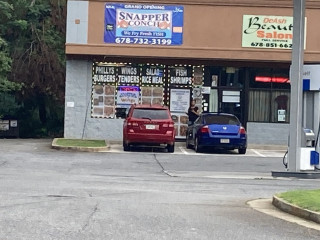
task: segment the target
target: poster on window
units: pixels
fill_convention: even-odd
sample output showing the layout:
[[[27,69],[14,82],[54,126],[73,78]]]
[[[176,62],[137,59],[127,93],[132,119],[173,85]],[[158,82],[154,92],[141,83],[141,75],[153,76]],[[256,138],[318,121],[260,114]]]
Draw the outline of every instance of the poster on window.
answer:
[[[117,104],[120,105],[125,105],[138,104],[139,102],[139,91],[118,91],[117,94]]]
[[[164,83],[164,74],[165,76],[164,70],[165,72],[164,67],[163,65],[157,66],[152,66],[146,65],[141,68],[141,81],[142,85],[150,86],[151,85],[161,85],[161,87]]]
[[[252,15],[244,15],[243,18],[242,44],[242,47],[267,48],[292,49],[293,31],[293,17],[285,16],[274,16]],[[306,17],[305,19],[305,34],[306,32]]]
[[[176,137],[178,139],[184,139],[186,136],[186,134],[188,126],[188,117],[186,113],[172,113],[172,116],[174,120],[174,124]]]
[[[115,66],[103,66],[105,65],[100,66],[97,64],[93,64],[93,74],[92,78],[94,83],[102,82],[103,83],[107,83],[111,84],[116,82],[116,70]]]
[[[90,114],[94,117],[98,117],[113,118],[115,113],[115,107],[114,109],[115,101],[115,86],[109,85],[104,85],[96,84],[98,85],[93,85],[92,100],[92,114]]]
[[[189,66],[173,66],[169,68],[169,81],[171,85],[180,86],[191,86],[193,81],[193,68]]]
[[[136,66],[128,65],[124,66],[118,67],[118,74],[117,76],[118,80],[118,84],[123,85],[139,85],[140,79],[140,68]]]
[[[144,104],[158,104],[162,105],[163,103],[163,91],[164,91],[163,87],[153,86],[147,86],[145,87],[141,87],[141,103]]]
[[[170,111],[173,112],[180,112],[187,113],[190,103],[190,89],[171,89],[170,94]]]
[[[157,5],[133,4],[107,3],[105,6],[105,18],[104,41],[105,43],[128,44],[159,45],[182,45],[183,29],[183,20],[184,8],[183,6],[169,5]]]

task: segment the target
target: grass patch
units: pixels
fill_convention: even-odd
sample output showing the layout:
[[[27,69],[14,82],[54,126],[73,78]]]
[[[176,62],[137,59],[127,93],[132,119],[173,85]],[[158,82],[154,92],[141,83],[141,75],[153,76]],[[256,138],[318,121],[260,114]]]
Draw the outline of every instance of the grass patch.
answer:
[[[318,190],[301,190],[291,191],[279,194],[277,194],[277,196],[287,201],[288,202],[303,208],[313,211],[320,212],[320,189],[316,189]]]
[[[105,141],[103,140],[89,140],[71,139],[58,139],[56,142],[57,145],[64,147],[105,147],[106,145]]]

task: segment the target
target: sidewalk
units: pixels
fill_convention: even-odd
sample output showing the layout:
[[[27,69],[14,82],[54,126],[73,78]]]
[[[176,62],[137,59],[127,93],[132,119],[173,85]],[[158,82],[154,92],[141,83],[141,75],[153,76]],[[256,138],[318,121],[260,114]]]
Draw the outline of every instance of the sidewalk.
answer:
[[[299,216],[296,216],[291,213],[286,212],[279,208],[273,205],[272,201],[274,200],[270,198],[271,199],[261,199],[251,200],[247,202],[248,205],[255,210],[260,212],[283,220],[289,222],[297,224],[305,227],[309,229],[312,229],[320,231],[320,224],[316,222],[303,218]]]

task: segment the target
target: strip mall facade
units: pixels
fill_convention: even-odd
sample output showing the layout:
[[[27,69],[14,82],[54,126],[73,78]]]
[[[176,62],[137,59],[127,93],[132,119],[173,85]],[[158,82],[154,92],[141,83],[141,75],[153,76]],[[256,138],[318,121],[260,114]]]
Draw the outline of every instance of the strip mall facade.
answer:
[[[95,0],[84,1],[68,0],[68,7],[66,50],[67,57],[66,70],[65,138],[122,140],[122,126],[127,108],[133,103],[160,103],[168,106],[172,114],[177,116],[176,126],[177,138],[184,139],[188,120],[186,114],[191,99],[195,100],[201,111],[219,112],[227,112],[235,114],[247,128],[249,144],[287,144],[290,112],[290,89],[289,70],[291,61],[293,9],[291,0],[274,1],[260,0],[186,0],[177,2],[167,1],[138,1],[132,2],[116,1],[110,2]],[[320,32],[317,25],[320,12],[320,1],[306,1],[306,30],[305,63],[320,64]]]

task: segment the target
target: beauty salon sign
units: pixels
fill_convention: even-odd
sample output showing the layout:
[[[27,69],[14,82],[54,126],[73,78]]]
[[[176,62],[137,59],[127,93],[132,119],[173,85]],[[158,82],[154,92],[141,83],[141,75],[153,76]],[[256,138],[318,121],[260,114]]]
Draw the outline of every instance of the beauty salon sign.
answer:
[[[272,16],[250,15],[244,15],[243,18],[242,44],[242,47],[268,48],[292,49],[293,31],[293,17],[283,16]]]

